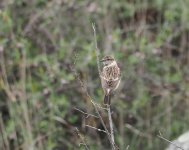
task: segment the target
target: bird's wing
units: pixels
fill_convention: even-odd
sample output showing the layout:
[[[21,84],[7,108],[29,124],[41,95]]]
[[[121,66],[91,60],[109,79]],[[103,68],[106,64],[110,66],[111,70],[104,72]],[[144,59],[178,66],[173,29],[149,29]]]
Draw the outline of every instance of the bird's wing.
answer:
[[[121,72],[119,67],[118,69],[118,73],[119,79],[121,76]]]

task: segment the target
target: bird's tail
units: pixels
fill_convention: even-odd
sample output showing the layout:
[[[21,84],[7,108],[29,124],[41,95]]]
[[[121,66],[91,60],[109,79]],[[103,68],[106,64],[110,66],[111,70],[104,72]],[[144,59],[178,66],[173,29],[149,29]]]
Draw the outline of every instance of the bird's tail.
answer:
[[[104,104],[106,105],[110,105],[111,103],[111,97],[110,92],[109,94],[104,96]]]

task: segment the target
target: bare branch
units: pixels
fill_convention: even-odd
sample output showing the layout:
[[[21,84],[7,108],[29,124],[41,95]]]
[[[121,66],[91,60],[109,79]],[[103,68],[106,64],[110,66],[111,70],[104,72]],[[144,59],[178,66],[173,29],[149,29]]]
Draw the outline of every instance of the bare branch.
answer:
[[[98,128],[88,125],[85,126],[96,130],[100,132],[105,132],[103,133],[110,134],[108,133],[104,130]]]
[[[144,133],[140,131],[134,127],[129,124],[124,125],[130,130],[137,135],[142,136],[140,137],[151,138],[151,135],[150,135],[146,133]]]
[[[104,110],[108,111],[108,109],[104,107],[103,108],[100,104],[93,102],[95,101],[92,101],[93,105],[94,105],[103,110]]]
[[[108,136],[108,138],[111,144],[113,150],[119,149],[115,144],[114,135],[113,124],[112,120],[111,111],[110,105],[107,105],[108,114],[109,122],[110,130],[110,134],[106,127],[102,118],[100,115],[99,111],[98,110],[98,109],[95,104],[91,101],[93,103],[93,107],[94,106],[97,113],[98,114],[102,124]],[[96,51],[96,58],[98,69],[99,77],[100,75],[101,70],[100,67],[100,63],[99,59],[100,51],[97,44],[96,31],[95,25],[93,22],[92,25],[94,33],[94,40]]]
[[[115,147],[115,145],[114,134],[113,125],[111,113],[111,110],[110,105],[107,105],[108,113],[109,122],[110,126],[110,133],[111,139],[114,144]],[[114,150],[116,148],[114,147],[113,147]]]
[[[183,148],[177,145],[173,142],[170,141],[162,136],[161,132],[159,130],[159,135],[156,136],[159,137],[159,138],[164,140],[169,143],[182,150],[185,150]]]
[[[100,76],[100,69],[101,71],[100,66],[100,62],[99,64],[100,60],[99,62],[100,51],[98,47],[96,35],[96,30],[95,25],[96,24],[92,23],[92,26],[94,34],[94,41],[96,53],[96,60],[97,58],[96,62],[97,60],[98,72]]]
[[[79,144],[79,146],[82,145],[84,145],[86,150],[89,150],[88,145],[87,146],[86,142],[84,138],[80,133],[78,129],[79,128],[75,128],[75,130],[77,134],[80,138],[82,142],[82,143]]]
[[[77,108],[73,108],[76,110],[82,113],[87,117],[84,118],[87,118],[91,116],[92,117],[99,118],[99,117],[92,114],[87,113]]]
[[[114,145],[114,143],[112,142],[110,134],[105,124],[103,119],[102,118],[102,117],[99,112],[98,108],[96,106],[93,102],[91,98],[91,101],[95,109],[96,113],[97,113],[102,124],[107,134],[109,140],[112,145]]]

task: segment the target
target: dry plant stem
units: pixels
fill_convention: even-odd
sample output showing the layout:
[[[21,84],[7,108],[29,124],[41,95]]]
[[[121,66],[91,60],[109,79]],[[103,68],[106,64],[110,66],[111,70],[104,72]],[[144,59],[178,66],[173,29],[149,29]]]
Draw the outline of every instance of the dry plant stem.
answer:
[[[108,131],[101,116],[100,115],[98,110],[96,106],[93,104],[95,107],[95,109],[97,113],[98,114],[102,124],[105,129],[106,132],[109,140],[111,144],[113,150],[116,150],[114,138],[113,124],[112,120],[111,113],[110,105],[107,105],[108,114],[109,122],[110,130],[110,134]],[[96,24],[92,23],[92,26],[94,34],[94,41],[96,53],[96,58],[98,69],[99,77],[100,75],[100,69],[101,71],[100,67],[100,63],[99,59],[100,51],[98,47],[96,35],[96,30],[95,25]]]
[[[184,150],[183,148],[170,141],[162,136],[161,132],[159,130],[159,135],[156,135],[161,139],[162,139],[171,144],[179,149]]]
[[[113,125],[111,113],[111,109],[110,105],[107,105],[108,113],[109,122],[110,128],[110,134],[112,143],[114,143],[113,148],[114,149],[115,149],[115,145],[114,134]]]
[[[89,114],[77,108],[73,108],[76,110],[82,113],[86,116],[85,118],[91,117],[90,116],[95,118],[99,118],[99,117],[92,114]]]
[[[96,60],[97,58],[96,62],[97,60],[98,72],[100,76],[100,62],[99,64],[100,60],[99,62],[100,51],[98,47],[96,35],[96,30],[95,25],[93,22],[92,24],[94,35],[94,41],[96,53]]]
[[[147,139],[151,138],[151,135],[147,133],[144,133],[140,131],[134,127],[129,124],[124,125],[127,127],[125,128],[127,128],[133,132],[135,134],[145,138],[149,138]]]
[[[92,103],[95,109],[96,113],[97,113],[102,124],[107,134],[109,140],[112,146],[112,149],[114,147],[114,143],[111,138],[111,136],[104,122],[104,121],[101,116],[98,110],[98,109],[93,101],[91,100]]]
[[[107,133],[105,130],[102,130],[98,128],[88,125],[85,126],[96,130],[98,130],[96,131]]]
[[[86,150],[89,150],[89,148],[85,141],[84,137],[81,135],[78,129],[79,128],[75,128],[75,130],[77,134],[80,138],[82,142],[83,143],[79,143],[83,145],[84,145]]]

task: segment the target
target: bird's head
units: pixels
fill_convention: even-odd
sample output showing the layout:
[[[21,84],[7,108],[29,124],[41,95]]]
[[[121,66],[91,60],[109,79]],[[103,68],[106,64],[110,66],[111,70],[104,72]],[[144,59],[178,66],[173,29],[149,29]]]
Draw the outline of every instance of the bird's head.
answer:
[[[105,66],[109,65],[110,64],[116,60],[111,56],[106,56],[104,57],[103,58],[101,61],[104,65]]]

